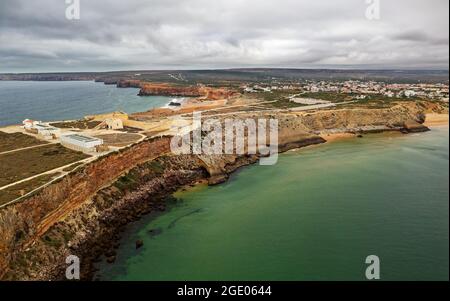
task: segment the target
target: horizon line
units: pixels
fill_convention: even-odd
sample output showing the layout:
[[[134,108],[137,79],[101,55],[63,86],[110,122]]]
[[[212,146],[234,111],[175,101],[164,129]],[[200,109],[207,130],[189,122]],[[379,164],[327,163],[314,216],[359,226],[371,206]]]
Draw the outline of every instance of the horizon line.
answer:
[[[300,70],[323,71],[421,71],[450,72],[449,68],[445,69],[439,68],[360,68],[356,67],[352,68],[338,67],[337,68],[331,67],[317,68],[301,67],[295,68],[297,67],[230,67],[228,68],[203,68],[181,69],[168,69],[164,68],[158,69],[127,69],[103,71],[46,71],[38,72],[40,71],[22,72],[8,72],[0,73],[0,75],[9,75],[32,74],[78,74],[101,73],[131,72],[152,72],[157,71],[161,72],[170,71],[228,71],[239,70],[243,71],[248,70]]]

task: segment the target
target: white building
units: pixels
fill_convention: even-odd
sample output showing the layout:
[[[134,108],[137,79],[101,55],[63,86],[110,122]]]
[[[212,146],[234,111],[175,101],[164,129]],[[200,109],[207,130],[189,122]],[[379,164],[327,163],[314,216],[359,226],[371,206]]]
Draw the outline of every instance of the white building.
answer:
[[[30,130],[28,129],[32,129],[37,125],[43,123],[40,121],[36,121],[28,119],[25,119],[22,123],[24,128]]]
[[[55,127],[43,123],[39,121],[34,121],[29,119],[25,119],[23,122],[23,126],[26,131],[34,133],[39,135],[46,139],[54,139],[60,136],[60,134],[61,130]]]
[[[244,92],[253,93],[253,92],[257,92],[257,91],[250,87],[245,87]]]
[[[385,96],[391,98],[393,98],[395,95],[395,93],[391,91],[388,91],[384,93]]]
[[[23,127],[26,129],[31,129],[33,127],[34,123],[34,121],[29,119],[25,119],[22,123],[23,123]]]
[[[59,129],[55,127],[43,124],[35,124],[33,128],[37,130],[38,134],[47,139],[53,139],[59,136],[60,136],[60,129]]]
[[[70,135],[65,135],[61,136],[60,141],[61,139],[61,144],[66,147],[77,151],[88,152],[94,152],[96,151],[96,147],[101,145],[104,143],[102,139],[92,137],[84,135],[76,134],[68,134]]]
[[[409,97],[413,97],[416,96],[416,92],[412,90],[405,90],[404,93],[405,96],[409,98]]]

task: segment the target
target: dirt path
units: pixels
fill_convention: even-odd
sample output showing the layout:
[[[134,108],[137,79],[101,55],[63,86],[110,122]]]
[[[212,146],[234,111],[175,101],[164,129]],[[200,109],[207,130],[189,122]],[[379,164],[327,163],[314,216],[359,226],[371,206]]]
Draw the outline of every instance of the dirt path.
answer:
[[[47,146],[52,143],[54,144],[57,142],[51,142],[43,144],[27,147],[21,148],[13,150],[2,152],[0,154],[1,155],[17,152],[19,151],[31,149],[40,147]]]
[[[19,181],[0,187],[0,191],[13,186],[36,178],[45,175],[60,172],[65,175],[68,172],[64,172],[64,169],[74,164],[81,163],[87,163],[93,160],[97,157],[90,157],[85,159],[75,162],[47,171]]]

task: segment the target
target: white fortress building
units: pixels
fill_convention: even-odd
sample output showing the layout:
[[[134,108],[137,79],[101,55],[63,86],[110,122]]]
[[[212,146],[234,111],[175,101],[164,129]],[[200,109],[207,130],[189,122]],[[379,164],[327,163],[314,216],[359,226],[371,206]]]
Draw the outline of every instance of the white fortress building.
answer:
[[[61,130],[58,128],[45,124],[40,121],[34,121],[29,119],[25,119],[23,122],[23,126],[25,130],[39,135],[45,139],[49,139],[49,140],[58,138],[61,134]]]
[[[71,133],[70,134],[62,135],[60,139],[62,145],[66,147],[77,151],[88,152],[95,152],[97,147],[103,145],[104,141],[101,139],[88,136],[79,134]]]

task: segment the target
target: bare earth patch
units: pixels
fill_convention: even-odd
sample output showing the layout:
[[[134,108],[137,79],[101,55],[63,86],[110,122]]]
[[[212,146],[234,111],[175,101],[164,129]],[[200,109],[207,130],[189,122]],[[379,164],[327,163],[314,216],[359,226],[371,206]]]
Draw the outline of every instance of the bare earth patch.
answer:
[[[105,145],[109,146],[122,147],[132,144],[138,141],[142,136],[138,134],[128,133],[116,133],[112,134],[107,134],[94,136],[97,138],[103,139]]]
[[[53,144],[40,147],[18,151],[17,152],[0,155],[0,187],[52,170],[59,167],[88,158],[89,156],[82,153],[70,150],[58,144]]]
[[[48,144],[45,142],[37,139],[28,135],[20,133],[5,133],[0,130],[0,153],[10,151],[17,149],[34,146]]]
[[[97,121],[77,120],[79,121],[70,121],[66,122],[52,123],[51,125],[58,128],[67,129],[72,129],[70,128],[77,129],[92,129],[98,126],[101,122]]]

